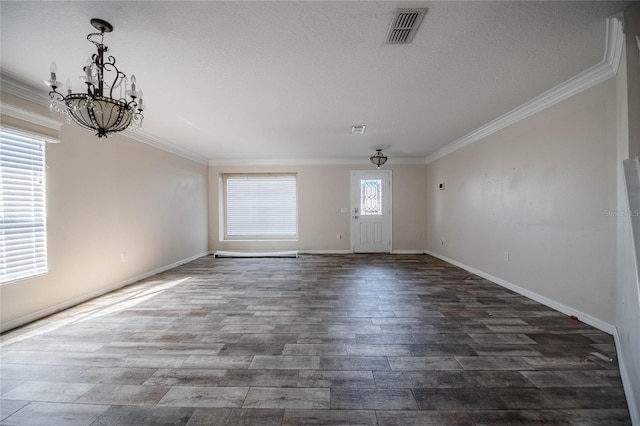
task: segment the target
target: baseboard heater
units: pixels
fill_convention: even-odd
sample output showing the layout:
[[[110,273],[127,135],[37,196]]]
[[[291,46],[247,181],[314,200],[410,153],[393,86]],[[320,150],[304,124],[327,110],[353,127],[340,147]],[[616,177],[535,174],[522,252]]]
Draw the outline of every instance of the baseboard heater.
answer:
[[[267,257],[291,257],[298,258],[298,250],[294,251],[267,252],[247,252],[225,251],[217,251],[213,253],[214,257],[225,257],[244,258]]]

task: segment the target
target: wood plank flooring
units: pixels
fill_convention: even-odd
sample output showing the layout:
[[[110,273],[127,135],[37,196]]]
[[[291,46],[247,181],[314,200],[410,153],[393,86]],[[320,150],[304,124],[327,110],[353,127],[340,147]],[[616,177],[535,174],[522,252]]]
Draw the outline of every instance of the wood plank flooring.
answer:
[[[598,425],[631,424],[611,336],[485,280],[429,256],[407,255],[343,255],[290,258],[232,259],[205,257],[21,328],[2,335],[0,375],[0,422],[7,425],[295,425],[299,424],[390,425],[485,425],[508,424]]]

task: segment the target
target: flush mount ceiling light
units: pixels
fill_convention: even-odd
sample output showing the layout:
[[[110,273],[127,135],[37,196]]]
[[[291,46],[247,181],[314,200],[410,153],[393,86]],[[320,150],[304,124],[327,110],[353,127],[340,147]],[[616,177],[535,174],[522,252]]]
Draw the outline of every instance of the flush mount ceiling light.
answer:
[[[136,90],[136,80],[135,75],[131,75],[130,84],[125,74],[116,67],[116,59],[112,56],[104,57],[109,48],[103,44],[104,34],[113,31],[112,25],[100,19],[91,19],[90,23],[100,33],[92,33],[87,36],[87,40],[96,46],[97,52],[90,57],[83,69],[84,75],[80,78],[86,86],[86,93],[72,93],[71,79],[67,79],[67,92],[66,96],[56,90],[63,86],[56,78],[57,67],[55,62],[51,63],[50,73],[50,79],[44,82],[53,89],[49,94],[51,98],[51,109],[67,115],[69,120],[73,120],[82,127],[95,131],[98,138],[106,138],[109,134],[122,131],[130,127],[134,129],[141,127],[143,119],[143,92]]]
[[[371,163],[375,165],[378,169],[387,162],[388,158],[387,156],[383,154],[381,149],[376,149],[376,151],[370,158]]]

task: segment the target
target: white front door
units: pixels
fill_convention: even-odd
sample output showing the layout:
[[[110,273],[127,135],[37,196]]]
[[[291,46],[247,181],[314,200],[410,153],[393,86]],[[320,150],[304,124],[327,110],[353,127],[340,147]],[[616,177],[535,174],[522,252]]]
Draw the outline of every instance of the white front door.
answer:
[[[354,253],[384,252],[389,253],[391,249],[391,202],[392,188],[391,181],[392,175],[390,170],[374,171],[351,171],[351,236],[352,248]]]

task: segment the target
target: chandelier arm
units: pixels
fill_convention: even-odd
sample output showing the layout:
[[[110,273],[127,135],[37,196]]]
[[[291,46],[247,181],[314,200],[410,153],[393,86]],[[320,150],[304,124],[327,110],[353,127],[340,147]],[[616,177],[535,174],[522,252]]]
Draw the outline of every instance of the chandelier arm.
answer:
[[[115,71],[115,76],[110,86],[109,97],[113,97],[113,91],[117,85],[119,79],[123,82],[127,75],[120,71],[115,64],[117,62],[113,56],[109,56],[106,62],[103,63],[103,69],[106,69],[108,71]],[[103,75],[104,77],[104,72]]]
[[[138,105],[135,99],[130,100],[132,101],[127,102],[127,104],[126,104],[128,108],[135,109]]]
[[[85,83],[87,86],[87,94],[93,96],[98,88],[94,87],[92,78],[90,77],[89,64],[82,68],[87,75]],[[95,67],[98,73],[98,80],[100,79],[99,74],[100,70],[98,58],[98,54],[91,54],[90,60],[91,64],[95,65]],[[93,94],[91,89],[93,87]]]
[[[97,49],[99,50],[104,38],[104,34],[100,32],[96,33],[92,33],[88,35],[87,36],[87,40],[96,46]],[[101,41],[99,42],[96,41],[91,38],[95,36],[97,36],[101,37]]]
[[[144,115],[140,112],[138,112],[133,114],[133,121],[138,122],[136,123],[140,123],[143,121],[144,117]]]
[[[55,89],[49,92],[49,94],[50,98],[57,101],[64,101],[65,97],[64,95],[59,92]]]

